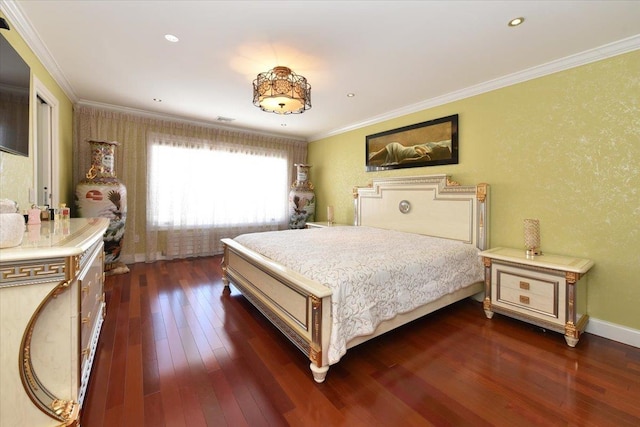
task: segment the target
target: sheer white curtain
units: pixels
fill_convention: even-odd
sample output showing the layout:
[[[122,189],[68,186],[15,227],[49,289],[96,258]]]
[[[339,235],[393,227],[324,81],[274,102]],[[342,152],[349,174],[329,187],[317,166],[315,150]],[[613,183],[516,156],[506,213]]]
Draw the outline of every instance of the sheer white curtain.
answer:
[[[147,151],[147,233],[156,236],[163,232],[167,235],[163,257],[168,258],[204,255],[221,252],[220,238],[245,232],[275,230],[287,227],[288,221],[288,207],[287,200],[290,163],[287,150],[278,144],[270,146],[228,142],[222,135],[215,141],[204,139],[153,133],[148,136]]]
[[[75,105],[74,110],[74,182],[78,184],[90,167],[90,146],[85,142],[90,139],[114,140],[120,143],[116,151],[116,175],[127,186],[128,208],[126,228],[123,244],[122,259],[125,263],[156,260],[160,257],[177,257],[214,254],[221,252],[220,237],[234,237],[240,233],[278,228],[286,225],[277,214],[264,209],[268,202],[281,204],[280,214],[286,211],[288,188],[295,178],[295,163],[305,163],[308,145],[304,141],[243,131],[165,119],[140,112],[124,112],[87,105]],[[154,143],[167,149],[197,146],[197,154],[189,160],[182,160],[189,166],[180,171],[176,169],[177,157],[171,153],[171,161],[158,169],[160,185],[155,187],[147,178],[151,175],[148,148]],[[272,175],[271,168],[286,161],[282,188],[274,182],[283,180],[277,173]],[[179,193],[158,199],[157,195],[176,187]],[[209,212],[211,216],[209,220],[192,217],[199,212]],[[152,199],[165,203],[156,208],[146,204]],[[187,213],[186,220],[177,220],[181,211]],[[272,194],[278,190],[282,196],[278,202]],[[231,166],[237,161],[240,166]]]

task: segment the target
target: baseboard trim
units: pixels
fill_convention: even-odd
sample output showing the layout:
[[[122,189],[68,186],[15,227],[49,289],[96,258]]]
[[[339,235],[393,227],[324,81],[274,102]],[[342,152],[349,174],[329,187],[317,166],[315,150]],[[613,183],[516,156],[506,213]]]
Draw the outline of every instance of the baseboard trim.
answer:
[[[640,349],[640,330],[638,330],[590,317],[585,332],[635,347]]]
[[[120,260],[126,264],[141,263],[159,261],[166,260],[168,259],[163,252],[157,251],[155,257],[154,261],[147,261],[147,257],[144,253],[140,253],[132,255],[123,255]],[[210,256],[222,255],[222,252],[218,253],[215,253]]]
[[[140,263],[144,263],[147,262],[146,254],[142,253],[136,253],[138,254],[130,255],[123,255],[120,260],[126,264]],[[165,260],[166,258],[161,252],[157,252],[156,254],[156,258],[155,260],[159,261],[161,260]]]

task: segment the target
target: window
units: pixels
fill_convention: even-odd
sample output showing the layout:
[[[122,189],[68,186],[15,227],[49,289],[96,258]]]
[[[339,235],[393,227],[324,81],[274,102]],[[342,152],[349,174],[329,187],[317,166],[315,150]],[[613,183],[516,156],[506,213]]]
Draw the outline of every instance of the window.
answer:
[[[158,137],[151,140],[148,146],[148,225],[155,229],[172,228],[194,229],[212,227],[235,227],[247,225],[281,224],[286,223],[288,215],[288,173],[289,163],[284,153],[273,150],[269,152],[252,147],[213,145],[207,141],[185,138],[180,140]]]

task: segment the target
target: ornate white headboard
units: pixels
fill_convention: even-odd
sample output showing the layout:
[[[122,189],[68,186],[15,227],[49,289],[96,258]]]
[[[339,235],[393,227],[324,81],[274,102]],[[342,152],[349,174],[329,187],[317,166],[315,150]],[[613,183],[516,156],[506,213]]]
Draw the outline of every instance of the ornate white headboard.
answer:
[[[374,179],[369,187],[358,187],[354,188],[355,208],[355,225],[359,225],[410,232],[451,239],[474,245],[483,250],[489,248],[489,185],[484,183],[470,186],[464,186],[452,181],[448,175],[427,175],[411,177],[398,177]]]

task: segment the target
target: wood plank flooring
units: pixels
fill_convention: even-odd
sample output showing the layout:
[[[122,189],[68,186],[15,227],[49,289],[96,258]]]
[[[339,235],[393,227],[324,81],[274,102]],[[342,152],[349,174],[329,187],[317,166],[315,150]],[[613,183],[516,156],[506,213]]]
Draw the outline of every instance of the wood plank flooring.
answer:
[[[223,292],[219,257],[204,258],[130,265],[131,273],[106,277],[107,313],[82,414],[82,427],[275,426],[556,426],[640,426],[640,349],[585,333],[575,349],[567,346],[562,336],[497,314],[490,320],[485,318],[480,302],[464,300],[353,349],[337,364],[330,368],[325,384],[314,383],[308,366],[310,362],[234,289]]]

